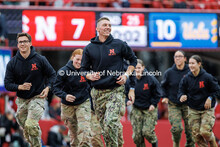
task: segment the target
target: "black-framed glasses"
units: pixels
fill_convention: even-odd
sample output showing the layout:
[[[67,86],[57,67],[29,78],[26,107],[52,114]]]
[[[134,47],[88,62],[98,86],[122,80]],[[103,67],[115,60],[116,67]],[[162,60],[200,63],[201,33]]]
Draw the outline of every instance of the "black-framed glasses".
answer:
[[[18,44],[23,44],[21,43],[26,44],[31,41],[27,40],[24,40],[22,41],[18,41]]]
[[[174,56],[174,58],[181,58],[185,57],[180,55],[178,56]]]

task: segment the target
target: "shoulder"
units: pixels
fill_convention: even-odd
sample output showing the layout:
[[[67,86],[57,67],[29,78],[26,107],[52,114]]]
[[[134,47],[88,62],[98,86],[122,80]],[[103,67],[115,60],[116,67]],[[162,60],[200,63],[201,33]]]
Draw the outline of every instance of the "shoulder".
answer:
[[[207,72],[206,72],[202,75],[206,78],[204,79],[211,81],[215,79],[215,77],[211,74]]]
[[[115,39],[112,41],[124,44],[128,44],[126,42],[119,39]]]
[[[69,69],[66,65],[62,67],[57,71],[64,70],[68,70]]]
[[[164,74],[167,76],[171,74],[173,71],[173,69],[171,67],[169,68],[166,70],[165,70]]]
[[[15,56],[13,57],[12,57],[10,61],[9,60],[8,64],[13,64],[17,59],[17,57]]]
[[[17,57],[15,55],[14,58],[13,56],[9,62],[8,61],[7,67],[11,67],[11,66],[15,65],[16,61],[17,61]]]
[[[36,54],[35,58],[42,59],[42,60],[46,60],[46,57],[37,53]]]
[[[155,84],[158,84],[160,82],[153,76],[148,76],[151,81]]]
[[[191,79],[192,75],[193,74],[189,71],[185,76],[184,75],[182,79],[185,80]]]

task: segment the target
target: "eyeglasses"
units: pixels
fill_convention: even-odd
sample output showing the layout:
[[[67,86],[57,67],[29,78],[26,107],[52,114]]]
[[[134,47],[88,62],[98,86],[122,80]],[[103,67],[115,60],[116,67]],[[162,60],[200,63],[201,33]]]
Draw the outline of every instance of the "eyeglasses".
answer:
[[[174,56],[174,58],[183,58],[185,56],[180,56],[182,55],[178,56]]]
[[[27,40],[22,40],[24,41],[19,41],[18,44],[22,44],[22,43],[26,44],[31,41]]]

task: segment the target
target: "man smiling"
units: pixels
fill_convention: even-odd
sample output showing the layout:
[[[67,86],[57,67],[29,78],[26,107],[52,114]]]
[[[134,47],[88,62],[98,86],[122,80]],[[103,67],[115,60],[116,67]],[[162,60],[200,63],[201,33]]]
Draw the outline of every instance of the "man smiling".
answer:
[[[87,74],[86,78],[91,81],[91,86],[94,88],[91,90],[91,94],[94,104],[95,112],[101,125],[103,132],[104,139],[107,147],[122,147],[123,145],[122,126],[120,122],[121,117],[124,115],[125,109],[125,102],[124,85],[127,79],[133,71],[137,63],[136,57],[130,47],[124,42],[118,39],[114,39],[111,33],[111,25],[110,21],[107,17],[103,17],[98,20],[96,29],[99,34],[100,35],[91,39],[91,43],[85,47],[83,54],[82,63],[82,71],[88,71],[92,70],[93,74]],[[114,73],[118,72],[123,73],[124,67],[123,59],[129,60],[130,63],[125,74],[117,75],[113,74],[106,75],[110,72]],[[128,95],[132,102],[134,102],[134,90]],[[106,74],[100,75],[101,72]]]
[[[24,130],[24,136],[29,143],[30,143],[31,147],[41,147],[41,130],[38,123],[44,112],[44,104],[45,100],[51,87],[56,75],[54,70],[45,57],[42,56],[36,53],[31,41],[31,36],[27,33],[20,33],[17,35],[17,39],[18,43],[17,46],[19,50],[16,55],[9,62],[7,66],[5,77],[5,88],[9,91],[16,91],[18,98],[16,99],[16,103],[18,107],[16,115],[16,119],[19,124]]]

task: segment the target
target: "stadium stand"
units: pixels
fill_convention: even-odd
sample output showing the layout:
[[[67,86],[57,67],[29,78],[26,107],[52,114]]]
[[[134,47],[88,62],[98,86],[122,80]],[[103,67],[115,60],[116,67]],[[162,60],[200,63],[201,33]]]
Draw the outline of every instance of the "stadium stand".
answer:
[[[68,7],[75,6],[87,6],[110,7],[114,7],[113,3],[117,3],[121,5],[126,1],[126,2],[130,4],[125,6],[129,6],[132,8],[186,8],[193,9],[191,8],[200,9],[218,9],[220,4],[220,0],[10,0],[4,1],[6,0],[0,0],[0,5],[17,5],[26,6],[30,5],[37,6],[70,6]]]

